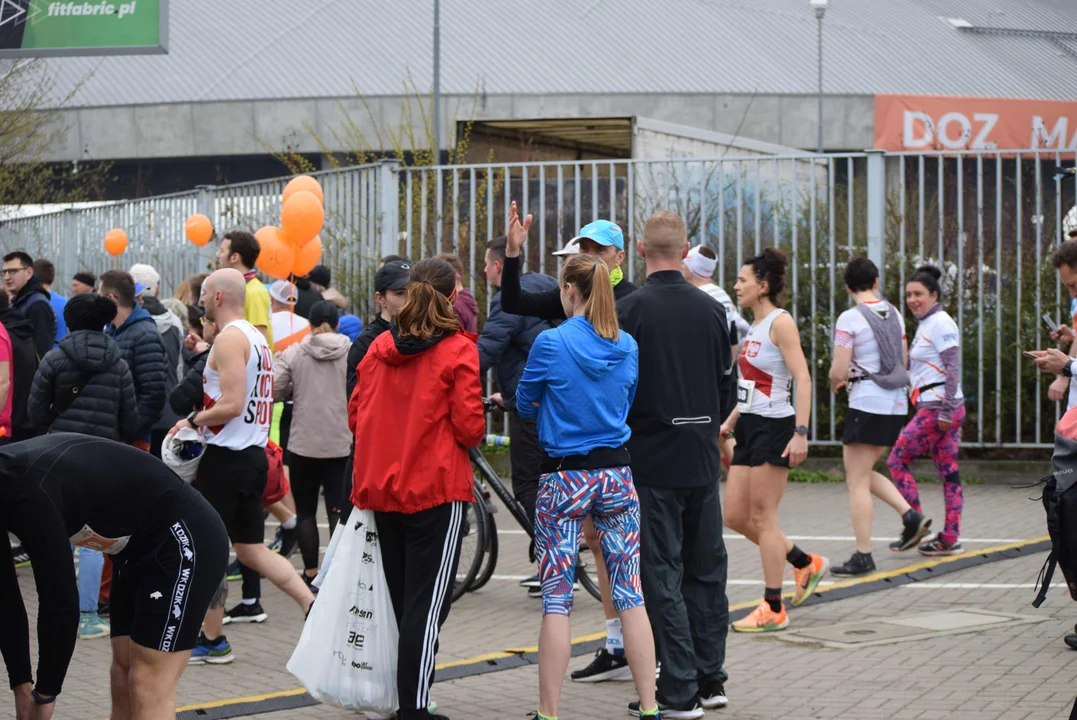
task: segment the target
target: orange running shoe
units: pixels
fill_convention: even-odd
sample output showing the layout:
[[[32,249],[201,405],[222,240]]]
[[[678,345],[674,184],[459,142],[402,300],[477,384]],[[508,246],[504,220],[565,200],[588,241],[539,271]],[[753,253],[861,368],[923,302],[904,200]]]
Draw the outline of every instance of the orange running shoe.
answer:
[[[738,632],[757,633],[778,631],[786,628],[790,623],[783,603],[779,612],[773,611],[768,603],[764,600],[757,608],[744,618],[732,624],[733,630]]]
[[[794,597],[792,601],[792,607],[798,607],[811,597],[818,584],[828,570],[830,563],[828,559],[813,553],[808,553],[812,563],[801,569],[793,569],[796,587]]]

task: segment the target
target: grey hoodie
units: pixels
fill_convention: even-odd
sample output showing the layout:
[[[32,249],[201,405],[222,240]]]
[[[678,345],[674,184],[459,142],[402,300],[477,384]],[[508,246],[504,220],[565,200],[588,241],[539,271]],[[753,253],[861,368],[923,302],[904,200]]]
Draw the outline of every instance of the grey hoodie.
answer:
[[[348,457],[353,441],[347,422],[346,370],[348,352],[351,342],[347,336],[335,332],[305,336],[301,343],[290,345],[274,363],[274,392],[276,401],[292,400],[294,404],[288,451],[301,456],[315,458]]]

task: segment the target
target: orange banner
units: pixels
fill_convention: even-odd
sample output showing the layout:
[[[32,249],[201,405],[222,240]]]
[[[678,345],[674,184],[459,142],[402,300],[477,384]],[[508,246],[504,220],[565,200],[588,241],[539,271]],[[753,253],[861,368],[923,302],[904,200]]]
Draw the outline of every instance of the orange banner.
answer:
[[[876,95],[874,99],[874,148],[891,151],[944,150],[1014,150],[1045,149],[1077,153],[1077,102],[1061,101],[933,96]]]

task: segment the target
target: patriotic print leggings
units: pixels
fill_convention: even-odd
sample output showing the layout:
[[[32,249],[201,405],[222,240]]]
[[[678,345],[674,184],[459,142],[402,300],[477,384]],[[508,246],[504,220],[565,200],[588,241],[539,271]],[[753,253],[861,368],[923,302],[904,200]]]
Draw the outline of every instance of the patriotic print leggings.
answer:
[[[943,483],[945,503],[945,522],[941,537],[947,543],[956,542],[959,536],[961,515],[963,508],[963,491],[959,475],[958,454],[961,426],[967,414],[963,404],[952,413],[953,424],[949,430],[943,432],[938,426],[938,418],[942,408],[927,408],[919,410],[902,431],[891,452],[887,462],[894,484],[908,503],[918,512],[922,512],[917,484],[910,470],[910,465],[914,459],[930,451],[938,474]]]
[[[573,470],[541,475],[536,506],[535,538],[543,597],[543,614],[570,615],[579,543],[583,522],[587,516],[591,516],[598,533],[609,578],[613,603],[618,613],[644,604],[640,579],[640,517],[639,502],[628,466],[595,470]]]

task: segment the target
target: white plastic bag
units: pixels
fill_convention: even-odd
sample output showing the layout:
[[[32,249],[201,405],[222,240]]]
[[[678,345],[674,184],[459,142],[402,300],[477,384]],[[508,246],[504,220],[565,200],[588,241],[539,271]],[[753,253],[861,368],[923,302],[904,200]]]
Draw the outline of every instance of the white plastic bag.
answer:
[[[192,483],[197,474],[198,467],[207,443],[201,433],[193,429],[184,427],[170,437],[166,437],[161,449],[161,458],[177,475],[187,483]]]
[[[335,548],[323,567],[324,579],[287,668],[316,700],[350,710],[370,710],[391,716],[398,708],[397,677],[398,628],[384,573],[373,511],[353,509],[347,521],[339,523],[331,543]]]

